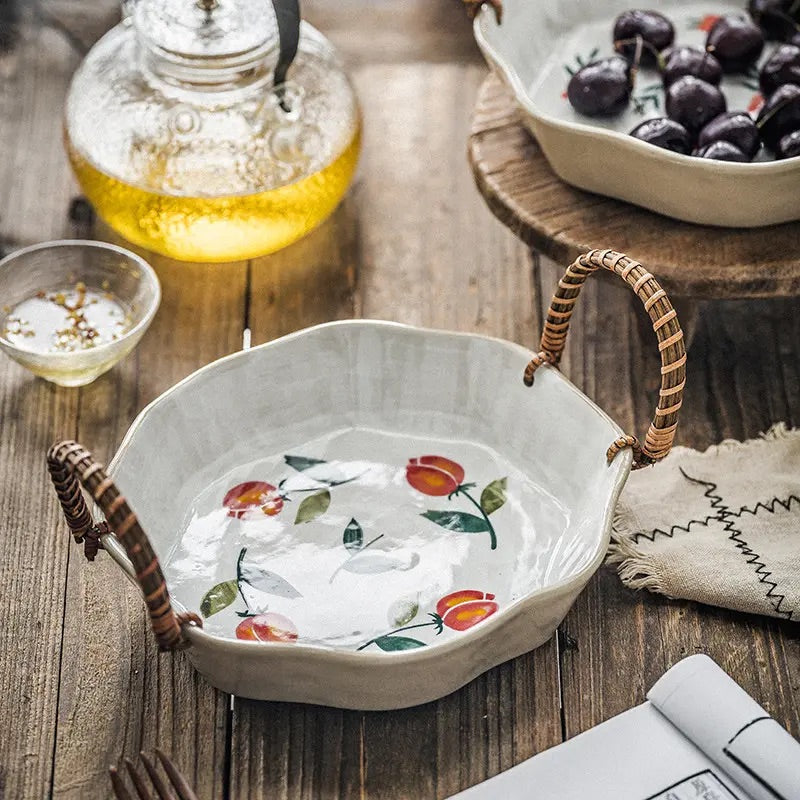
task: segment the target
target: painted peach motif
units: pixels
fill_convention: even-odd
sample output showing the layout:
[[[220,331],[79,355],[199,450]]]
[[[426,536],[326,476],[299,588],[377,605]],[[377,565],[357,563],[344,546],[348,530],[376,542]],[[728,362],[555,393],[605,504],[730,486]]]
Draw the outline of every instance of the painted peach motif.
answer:
[[[298,633],[294,624],[287,618],[282,615],[273,612],[269,612],[244,618],[236,628],[236,635],[237,639],[265,642],[275,642],[292,643],[297,641]]]
[[[250,481],[239,484],[228,491],[223,500],[223,505],[228,508],[228,516],[240,519],[252,512],[260,510],[269,517],[279,514],[284,504],[284,499],[276,486],[260,481]]]
[[[461,533],[489,533],[490,549],[497,549],[497,536],[489,516],[501,507],[506,501],[506,478],[494,480],[483,489],[479,501],[470,494],[470,490],[475,488],[477,484],[464,482],[465,470],[460,464],[446,457],[435,455],[427,455],[416,458],[410,458],[406,468],[406,480],[413,488],[423,494],[434,497],[447,497],[449,501],[461,496],[478,511],[479,515],[465,511],[455,510],[444,511],[432,509],[424,512],[421,516],[450,531]]]
[[[495,595],[475,590],[458,590],[443,597],[438,601],[435,613],[429,613],[429,621],[401,627],[381,636],[371,639],[356,649],[363,650],[373,644],[385,651],[396,651],[412,649],[426,646],[426,643],[415,638],[397,635],[412,630],[433,627],[437,636],[446,627],[458,631],[465,631],[492,615],[499,609],[498,603],[494,601]]]
[[[431,496],[445,496],[457,491],[463,480],[465,473],[463,467],[457,463],[444,457],[431,455],[410,459],[406,469],[407,482],[414,488],[424,494]]]
[[[495,595],[472,590],[462,590],[450,594],[442,598],[437,605],[437,613],[442,619],[444,625],[454,630],[463,631],[472,627],[497,611],[500,606],[494,601]]]

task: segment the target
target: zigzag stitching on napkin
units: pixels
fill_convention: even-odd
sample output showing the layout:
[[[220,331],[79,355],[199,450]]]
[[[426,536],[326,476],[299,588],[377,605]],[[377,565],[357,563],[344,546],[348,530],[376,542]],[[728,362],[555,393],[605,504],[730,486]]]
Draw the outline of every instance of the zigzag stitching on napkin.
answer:
[[[677,531],[688,533],[693,525],[706,525],[711,521],[719,518],[721,513],[728,511],[728,507],[723,504],[721,496],[713,494],[718,487],[714,484],[692,478],[679,466],[679,470],[685,479],[707,487],[703,496],[710,500],[711,508],[718,509],[718,513],[708,515],[703,519],[691,520],[685,525],[675,524],[667,531],[660,529],[655,529],[649,532],[643,531],[636,534],[632,537],[634,543],[638,543],[642,538],[654,542],[657,535],[662,535],[672,539]]]
[[[725,524],[725,530],[730,533],[729,538],[746,558],[747,562],[755,567],[755,572],[758,577],[759,582],[768,587],[766,595],[777,614],[789,620],[793,618],[793,611],[789,609],[782,609],[781,605],[786,601],[785,595],[777,593],[778,584],[770,579],[772,572],[768,570],[765,563],[760,560],[761,556],[751,549],[748,544],[743,538],[743,532],[733,526],[733,521],[723,519],[723,517],[734,517],[738,515],[734,512],[724,512],[719,519]]]
[[[767,587],[766,597],[778,615],[790,620],[793,618],[793,611],[788,609],[782,609],[781,605],[786,601],[785,595],[777,593],[778,585],[775,581],[769,580],[772,574],[767,568],[760,555],[754,551],[743,537],[743,532],[734,526],[734,518],[739,517],[746,512],[755,515],[760,508],[774,513],[775,507],[779,505],[789,512],[792,500],[800,502],[797,497],[792,496],[785,502],[776,497],[769,501],[769,505],[759,502],[752,511],[743,506],[738,512],[732,511],[725,505],[721,496],[714,494],[718,488],[717,484],[691,477],[683,469],[679,468],[682,475],[691,482],[707,487],[705,495],[711,502],[711,507],[720,510],[717,519],[724,524],[725,531],[729,533],[729,538],[747,559],[747,563],[753,565],[757,576],[760,583]]]
[[[782,500],[776,497],[766,503],[759,501],[752,509],[744,506],[737,512],[731,512],[739,516],[745,513],[755,516],[760,509],[771,513],[775,513],[776,506],[779,506],[789,513],[791,510],[792,503],[796,503],[800,504],[800,498],[795,495],[790,495],[786,500]]]

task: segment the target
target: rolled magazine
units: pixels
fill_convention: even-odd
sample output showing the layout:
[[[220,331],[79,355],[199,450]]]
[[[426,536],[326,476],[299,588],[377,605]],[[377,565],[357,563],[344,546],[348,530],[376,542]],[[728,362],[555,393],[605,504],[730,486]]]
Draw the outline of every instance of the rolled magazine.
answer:
[[[708,656],[697,655],[684,659],[664,674],[648,693],[646,702],[451,798],[455,800],[652,800],[800,800],[800,744]]]

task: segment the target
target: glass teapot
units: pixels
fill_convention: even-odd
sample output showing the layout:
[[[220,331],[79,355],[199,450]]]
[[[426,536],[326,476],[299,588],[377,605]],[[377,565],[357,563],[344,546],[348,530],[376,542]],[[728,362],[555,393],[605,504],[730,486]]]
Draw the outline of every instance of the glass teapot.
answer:
[[[94,46],[75,74],[65,104],[65,144],[80,186],[101,217],[129,241],[176,259],[200,261],[228,261],[248,258],[278,250],[309,232],[332,212],[350,184],[360,150],[360,116],[354,92],[330,43],[317,30],[301,20],[297,0],[141,0],[127,0],[122,21]]]

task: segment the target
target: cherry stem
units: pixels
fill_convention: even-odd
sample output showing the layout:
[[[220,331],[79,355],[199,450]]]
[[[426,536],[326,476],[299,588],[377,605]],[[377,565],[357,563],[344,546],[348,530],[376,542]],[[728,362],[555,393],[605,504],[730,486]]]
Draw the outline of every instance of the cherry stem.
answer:
[[[639,68],[643,49],[647,49],[654,57],[660,71],[663,71],[665,65],[663,57],[661,53],[652,43],[648,42],[638,33],[635,37],[627,39],[616,40],[614,43],[614,49],[619,52],[621,48],[627,45],[636,45],[636,49],[631,64],[631,87],[632,87]]]
[[[463,485],[455,490],[454,494],[460,494],[467,498],[480,512],[488,527],[488,531],[490,538],[490,549],[495,550],[497,547],[497,539],[495,530],[488,516],[480,504],[469,493]]]
[[[364,644],[358,647],[357,651],[362,650],[381,639],[385,637],[410,630],[433,626],[440,627],[441,630],[441,623],[438,617],[431,621],[403,627],[391,631],[387,633],[369,640]]]
[[[797,101],[797,95],[792,97],[786,98],[774,108],[764,117],[756,122],[756,125],[759,130],[782,109],[793,102]]]

